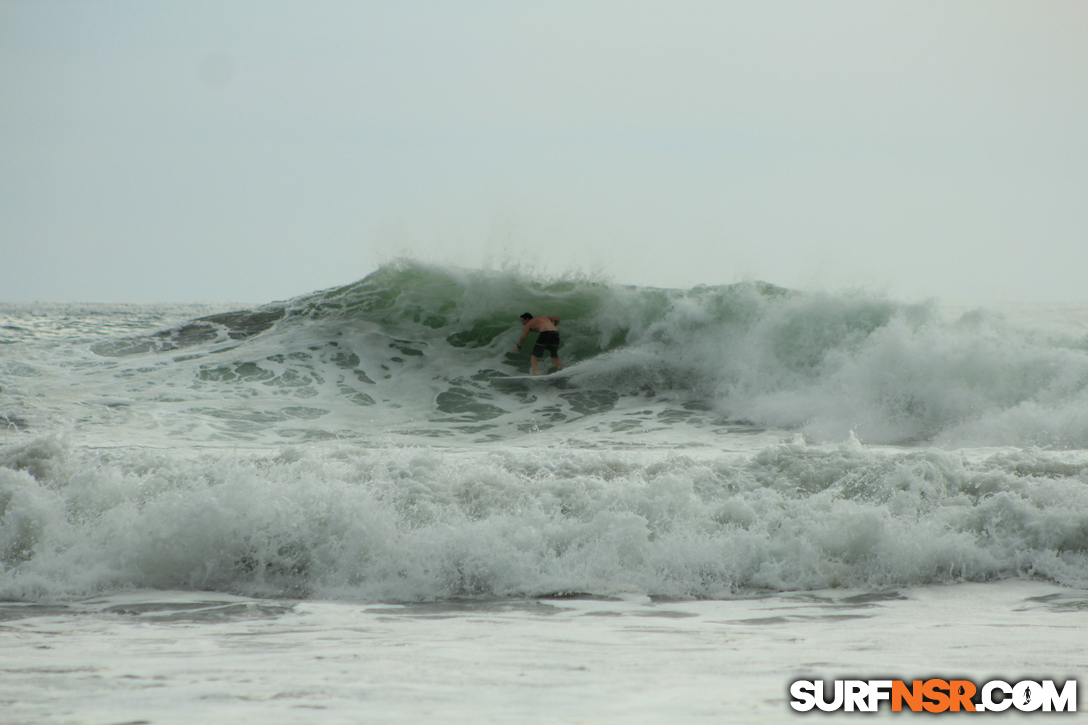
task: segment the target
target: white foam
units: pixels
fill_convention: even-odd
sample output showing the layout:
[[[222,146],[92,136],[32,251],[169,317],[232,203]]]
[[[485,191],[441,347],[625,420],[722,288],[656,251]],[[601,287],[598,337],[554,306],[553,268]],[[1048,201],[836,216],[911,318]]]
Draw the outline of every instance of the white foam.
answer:
[[[1088,492],[1085,462],[1038,452],[991,456],[979,461],[935,450],[904,452],[782,444],[753,455],[501,447],[485,450],[306,446],[278,455],[222,451],[86,450],[49,438],[2,449],[0,475],[3,569],[0,597],[23,599],[81,596],[124,587],[189,588],[239,593],[412,601],[463,596],[533,596],[569,592],[615,595],[628,592],[678,597],[722,597],[741,591],[916,585],[1037,575],[1072,586],[1088,585]]]

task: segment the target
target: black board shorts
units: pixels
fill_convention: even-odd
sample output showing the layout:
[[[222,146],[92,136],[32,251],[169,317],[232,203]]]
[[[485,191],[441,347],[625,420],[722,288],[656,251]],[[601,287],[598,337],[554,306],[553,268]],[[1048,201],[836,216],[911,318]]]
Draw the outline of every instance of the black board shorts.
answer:
[[[552,358],[558,358],[559,335],[558,331],[552,331],[544,331],[539,334],[532,351],[532,356],[537,357],[542,357],[546,349]]]

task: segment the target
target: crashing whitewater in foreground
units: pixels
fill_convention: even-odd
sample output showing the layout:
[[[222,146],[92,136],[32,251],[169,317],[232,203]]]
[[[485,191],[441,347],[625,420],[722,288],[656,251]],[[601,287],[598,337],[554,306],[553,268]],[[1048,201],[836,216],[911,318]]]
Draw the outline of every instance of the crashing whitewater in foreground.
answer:
[[[465,271],[408,263],[383,268],[356,284],[258,308],[210,314],[192,307],[1,306],[0,434],[0,599],[30,601],[65,599],[124,589],[194,589],[246,595],[382,601],[631,593],[680,598],[722,598],[744,593],[844,587],[867,589],[1033,577],[1075,587],[1088,586],[1088,342],[1082,325],[1022,324],[983,310],[947,318],[933,305],[905,305],[871,297],[804,294],[757,283],[677,291],[568,280],[537,284],[515,273]],[[491,377],[526,374],[529,360],[512,349],[522,311],[561,316],[566,381],[519,391],[492,387]]]

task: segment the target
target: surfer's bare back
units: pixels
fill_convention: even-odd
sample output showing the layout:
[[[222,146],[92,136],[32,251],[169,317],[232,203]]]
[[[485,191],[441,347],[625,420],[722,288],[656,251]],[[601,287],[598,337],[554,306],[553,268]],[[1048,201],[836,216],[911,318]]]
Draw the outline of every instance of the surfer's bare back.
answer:
[[[540,316],[536,317],[527,312],[521,315],[521,320],[524,325],[524,329],[517,343],[516,350],[520,350],[529,331],[539,333],[531,354],[531,375],[536,376],[539,358],[543,356],[545,349],[549,352],[557,371],[563,367],[558,355],[559,335],[556,326],[562,321],[560,316]]]

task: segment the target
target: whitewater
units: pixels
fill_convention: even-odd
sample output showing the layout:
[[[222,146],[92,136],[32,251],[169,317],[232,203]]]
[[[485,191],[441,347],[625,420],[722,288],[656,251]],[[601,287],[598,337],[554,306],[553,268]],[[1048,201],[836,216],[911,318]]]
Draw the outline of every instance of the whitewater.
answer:
[[[413,722],[440,717],[465,722],[789,721],[788,684],[797,679],[852,677],[1077,678],[1088,661],[1088,309],[949,309],[937,303],[904,303],[867,293],[812,293],[756,282],[677,290],[629,286],[577,276],[544,279],[516,270],[467,270],[407,261],[387,265],[356,283],[280,302],[245,306],[0,304],[0,722]],[[495,380],[529,373],[528,347],[515,351],[524,312],[559,316],[564,373],[514,387]],[[1004,713],[1003,721],[1047,716]]]

